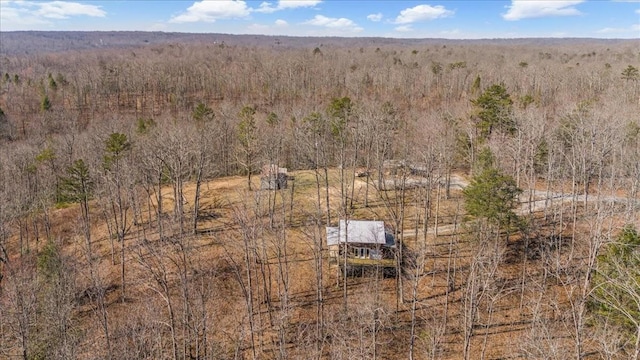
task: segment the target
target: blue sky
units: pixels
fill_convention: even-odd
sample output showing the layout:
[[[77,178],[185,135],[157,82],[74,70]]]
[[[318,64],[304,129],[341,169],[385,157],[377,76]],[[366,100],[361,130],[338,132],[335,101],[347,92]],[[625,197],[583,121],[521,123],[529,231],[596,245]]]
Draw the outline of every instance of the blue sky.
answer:
[[[144,0],[124,1],[0,0],[0,31],[31,30],[125,31],[130,30],[178,32],[282,35],[305,36],[338,36],[355,37],[376,36],[402,38],[439,38],[462,39],[493,38],[558,37],[640,38],[640,0],[579,0],[569,1],[553,0],[541,1],[531,0],[489,1],[411,1],[389,0],[367,1],[341,0],[280,0],[258,1],[226,0],[170,0],[160,1]]]

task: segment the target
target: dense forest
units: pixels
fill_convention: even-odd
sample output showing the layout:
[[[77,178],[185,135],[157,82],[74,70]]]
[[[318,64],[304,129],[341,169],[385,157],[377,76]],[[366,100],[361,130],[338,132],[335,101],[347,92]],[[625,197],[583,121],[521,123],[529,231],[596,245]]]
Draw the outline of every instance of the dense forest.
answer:
[[[540,39],[470,41],[317,38],[147,33],[74,33],[5,32],[0,35],[0,358],[65,359],[640,359],[640,40]],[[326,227],[336,226],[341,219],[382,220],[396,240],[393,273],[375,266],[353,273],[329,261]],[[288,188],[263,190],[260,178],[271,163],[288,170]]]

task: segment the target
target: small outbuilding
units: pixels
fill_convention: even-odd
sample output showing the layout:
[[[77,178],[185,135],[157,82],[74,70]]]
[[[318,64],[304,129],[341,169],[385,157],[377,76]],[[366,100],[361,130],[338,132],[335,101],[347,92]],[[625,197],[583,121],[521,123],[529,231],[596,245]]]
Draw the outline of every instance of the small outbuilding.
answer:
[[[282,168],[274,164],[272,164],[263,166],[262,170],[261,179],[261,190],[277,190],[286,189],[288,185],[289,175],[288,177],[287,168]]]

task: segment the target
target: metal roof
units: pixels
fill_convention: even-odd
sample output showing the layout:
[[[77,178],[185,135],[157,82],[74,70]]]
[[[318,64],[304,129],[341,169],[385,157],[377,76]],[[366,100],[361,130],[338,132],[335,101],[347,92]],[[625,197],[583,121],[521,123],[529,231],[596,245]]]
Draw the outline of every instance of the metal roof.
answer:
[[[383,245],[387,244],[384,225],[384,221],[340,220],[339,227],[327,227],[327,245],[337,245],[341,243],[382,244]]]

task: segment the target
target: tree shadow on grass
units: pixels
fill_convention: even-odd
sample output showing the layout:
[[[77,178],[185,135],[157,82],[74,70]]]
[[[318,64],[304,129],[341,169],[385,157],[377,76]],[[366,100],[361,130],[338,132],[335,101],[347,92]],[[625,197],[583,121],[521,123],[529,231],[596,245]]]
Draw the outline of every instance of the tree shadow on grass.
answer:
[[[509,243],[507,252],[505,258],[505,262],[511,264],[522,262],[525,257],[529,261],[533,261],[541,259],[544,253],[545,254],[562,251],[570,245],[568,239],[558,234],[553,234],[547,235],[538,234],[528,237],[524,236],[514,241]]]

